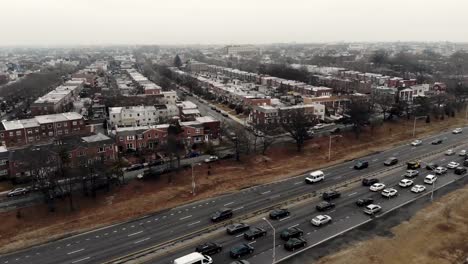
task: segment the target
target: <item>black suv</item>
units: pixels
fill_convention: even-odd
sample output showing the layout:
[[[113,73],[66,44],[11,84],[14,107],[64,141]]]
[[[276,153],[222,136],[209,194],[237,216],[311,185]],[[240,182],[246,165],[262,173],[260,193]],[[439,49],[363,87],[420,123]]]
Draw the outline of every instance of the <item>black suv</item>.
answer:
[[[354,166],[354,169],[360,170],[368,167],[368,165],[369,165],[367,161],[365,161],[359,160],[359,162],[358,160]]]
[[[216,222],[224,220],[232,217],[233,216],[233,212],[232,209],[228,208],[221,208],[215,213],[211,216],[211,220],[214,222]]]
[[[466,168],[462,167],[457,167],[454,171],[455,174],[460,175],[466,174],[467,170]]]
[[[237,223],[235,224],[234,224],[227,226],[227,233],[231,235],[241,233],[245,231],[249,230],[250,226],[244,223]]]
[[[387,159],[384,163],[385,166],[389,166],[396,165],[398,163],[398,159],[395,157],[391,157]]]
[[[333,203],[327,202],[326,201],[319,203],[316,207],[317,211],[325,211],[331,209],[335,207],[335,204]]]
[[[205,243],[196,247],[195,251],[205,255],[212,255],[218,253],[222,251],[222,247],[220,244],[208,242],[209,243]]]
[[[254,240],[260,237],[265,236],[266,236],[267,233],[265,229],[257,227],[252,227],[250,230],[244,233],[244,238],[248,240]]]
[[[322,194],[322,198],[327,201],[338,198],[342,195],[338,192],[333,190],[334,191],[328,191]]]
[[[421,166],[420,162],[416,161],[409,161],[411,162],[407,162],[407,169],[410,170],[414,170],[420,168]]]
[[[365,206],[366,206],[373,203],[373,198],[362,198],[364,199],[359,199],[356,201],[356,205],[360,207]]]
[[[442,143],[442,139],[436,139],[430,143],[433,145],[437,145]]]
[[[287,241],[291,238],[297,238],[302,236],[303,235],[303,231],[300,229],[296,227],[291,227],[285,230],[280,233],[280,238],[286,241]]]
[[[276,209],[272,211],[271,211],[269,215],[270,218],[273,219],[277,220],[288,216],[290,215],[290,213],[288,209]]]
[[[239,258],[246,255],[253,253],[254,249],[253,247],[247,244],[244,243],[232,248],[230,251],[230,256],[233,258]]]
[[[304,247],[307,245],[307,241],[305,239],[301,238],[291,238],[293,239],[289,239],[284,245],[284,248],[289,251],[293,251],[300,248]]]
[[[365,178],[362,181],[362,185],[365,186],[370,186],[374,184],[379,182],[379,180],[375,178],[369,178],[371,179]]]

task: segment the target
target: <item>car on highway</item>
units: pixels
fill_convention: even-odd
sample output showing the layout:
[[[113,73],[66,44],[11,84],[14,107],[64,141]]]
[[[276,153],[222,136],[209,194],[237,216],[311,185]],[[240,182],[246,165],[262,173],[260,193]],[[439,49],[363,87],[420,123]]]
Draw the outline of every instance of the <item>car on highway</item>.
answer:
[[[447,166],[448,169],[454,169],[458,167],[459,167],[460,164],[456,162],[452,161],[448,163]]]
[[[363,169],[368,168],[368,164],[369,165],[367,161],[362,160],[358,160],[354,166],[354,169],[360,170]]]
[[[307,245],[307,241],[303,238],[293,238],[289,240],[284,244],[284,248],[289,251],[294,251],[301,248],[305,247]]]
[[[379,179],[375,178],[365,178],[363,179],[362,180],[362,185],[365,186],[370,186],[374,184],[379,182]]]
[[[379,205],[374,204],[370,204],[365,207],[364,212],[365,213],[369,215],[373,215],[377,213],[382,210],[382,207]]]
[[[230,263],[231,264],[249,264],[251,263],[246,260],[238,260]]]
[[[461,175],[466,174],[467,170],[466,168],[462,167],[457,167],[456,169],[455,167],[454,173],[458,175]]]
[[[230,256],[233,258],[239,258],[250,254],[254,252],[254,248],[250,245],[245,243],[243,243],[239,245],[232,248],[231,248],[230,252]]]
[[[323,181],[325,177],[323,171],[318,170],[310,173],[308,177],[305,178],[305,182],[309,184],[315,183],[321,181]]]
[[[217,211],[211,216],[211,220],[214,222],[218,222],[223,220],[231,218],[233,216],[233,212],[231,208],[222,208]]]
[[[250,226],[244,223],[237,223],[229,225],[228,225],[226,229],[227,233],[231,235],[238,234],[246,231],[250,229]]]
[[[251,241],[256,239],[260,237],[266,236],[267,232],[265,229],[258,227],[252,227],[252,228],[244,233],[244,238]]]
[[[366,206],[373,203],[374,201],[374,199],[369,197],[370,198],[365,198],[359,199],[356,201],[356,205],[360,207],[365,206]]]
[[[222,251],[222,247],[220,244],[212,242],[208,242],[197,246],[195,250],[195,251],[205,255],[213,255]]]
[[[396,189],[392,188],[386,188],[388,189],[384,189],[381,193],[382,196],[388,198],[396,197],[398,195],[398,191]]]
[[[433,175],[434,174],[431,174],[427,175],[424,179],[424,183],[428,184],[432,184],[435,183],[436,179],[437,181],[437,176]]]
[[[207,158],[203,161],[206,163],[210,163],[218,160],[219,158],[216,156],[211,156]]]
[[[427,188],[423,185],[415,185],[411,188],[411,192],[415,193],[419,193],[425,191],[426,189]]]
[[[329,210],[335,207],[335,204],[330,202],[324,201],[322,202],[321,202],[317,205],[316,206],[316,210],[320,212],[323,211]]]
[[[418,140],[420,139],[416,140],[415,140],[411,142],[411,146],[418,146],[422,144],[422,140]]]
[[[463,129],[461,128],[456,128],[451,132],[454,134],[459,134],[463,132]]]
[[[399,186],[405,188],[410,186],[413,185],[414,182],[412,180],[408,179],[402,179],[401,181],[400,179]]]
[[[384,165],[386,166],[390,166],[395,165],[398,163],[398,159],[395,157],[392,157],[388,158],[388,159],[384,161]]]
[[[315,226],[319,226],[324,225],[332,221],[332,218],[328,215],[317,215],[317,216],[311,219],[311,224]]]
[[[407,163],[407,169],[409,170],[413,170],[417,169],[421,167],[421,165],[419,161],[410,161],[408,162]]]
[[[337,191],[333,190],[329,191],[327,191],[322,194],[322,198],[327,201],[329,201],[340,197],[341,195],[342,194]]]
[[[460,150],[458,154],[459,156],[464,157],[467,155],[467,150],[463,150],[465,149],[461,150]]]
[[[284,230],[280,233],[280,238],[286,241],[287,241],[292,238],[297,238],[302,236],[304,232],[300,228],[296,227],[290,227]]]
[[[213,262],[212,258],[208,256],[202,254],[198,252],[193,252],[191,253],[176,259],[171,263],[176,264],[197,264],[195,263],[202,264],[212,264]]]
[[[442,143],[443,141],[443,140],[439,138],[434,140],[430,143],[433,145],[438,145]]]
[[[384,189],[385,188],[385,184],[381,183],[377,183],[373,184],[372,186],[370,186],[369,190],[370,188],[370,191],[376,192]]]
[[[436,169],[436,168],[440,166],[436,163],[432,162],[431,162],[426,164],[426,168],[427,170],[431,170],[431,171]]]
[[[438,166],[434,171],[436,175],[442,175],[446,173],[447,173],[447,168],[440,166]]]
[[[405,173],[404,177],[411,178],[413,178],[417,176],[418,174],[419,176],[419,171],[417,170],[407,170]]]
[[[27,192],[28,194],[28,189],[24,188],[16,188],[12,190],[7,193],[7,197],[11,197],[25,195]]]
[[[288,209],[282,208],[280,209],[276,209],[270,212],[269,216],[271,220],[272,219],[276,220],[287,217],[290,215],[290,211]]]
[[[455,151],[452,149],[448,149],[445,153],[446,156],[451,156],[455,154]]]

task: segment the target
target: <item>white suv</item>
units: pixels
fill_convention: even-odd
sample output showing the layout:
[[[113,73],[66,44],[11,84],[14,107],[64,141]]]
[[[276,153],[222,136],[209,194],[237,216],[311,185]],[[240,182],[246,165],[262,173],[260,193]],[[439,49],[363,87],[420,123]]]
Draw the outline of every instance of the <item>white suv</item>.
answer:
[[[436,179],[437,181],[437,177],[434,175],[430,174],[426,176],[424,180],[424,183],[428,184],[432,184],[435,183]]]
[[[311,223],[315,226],[320,226],[328,223],[331,222],[332,218],[330,216],[326,215],[319,215],[315,217],[311,220]]]
[[[384,189],[381,193],[381,195],[385,197],[390,198],[397,196],[397,192],[398,193],[396,189],[390,188],[386,188],[388,189]]]

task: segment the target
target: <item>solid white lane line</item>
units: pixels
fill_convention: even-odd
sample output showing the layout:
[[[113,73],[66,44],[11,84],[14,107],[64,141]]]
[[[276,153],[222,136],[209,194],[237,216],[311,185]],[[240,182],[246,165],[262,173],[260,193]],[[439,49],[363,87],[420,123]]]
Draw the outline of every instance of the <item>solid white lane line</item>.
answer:
[[[236,208],[231,211],[236,211],[244,208],[244,206],[242,206],[237,208]]]
[[[349,193],[348,197],[351,196],[355,195],[356,194],[358,193],[356,192],[354,192],[350,194]]]
[[[87,258],[83,258],[72,262],[72,264],[76,263],[90,259],[90,257],[85,257]]]
[[[138,241],[134,242],[134,244],[137,244],[145,241],[150,239],[150,237],[146,238],[145,238]]]
[[[303,183],[302,181],[298,182],[295,182],[294,185],[297,185]]]
[[[192,223],[188,224],[188,226],[194,225],[200,223],[200,221],[199,221]]]
[[[283,218],[278,221],[282,221],[290,218],[290,216]]]
[[[188,219],[189,218],[193,216],[191,215],[187,216],[186,216],[179,219],[180,220]]]
[[[241,234],[236,236],[236,238],[240,237],[244,235],[244,233]]]
[[[256,241],[251,241],[253,242],[247,243],[250,245],[256,243]]]
[[[136,232],[128,235],[128,237],[133,236],[139,234],[143,232],[143,230]]]
[[[276,198],[281,196],[281,194],[276,195],[269,197],[271,198]]]
[[[223,205],[226,206],[233,204],[235,202],[230,202],[226,204]]]
[[[66,253],[69,255],[79,252],[84,251],[82,250],[86,250],[84,248],[70,252]]]
[[[271,190],[269,190],[261,193],[262,195],[267,194],[271,192]]]

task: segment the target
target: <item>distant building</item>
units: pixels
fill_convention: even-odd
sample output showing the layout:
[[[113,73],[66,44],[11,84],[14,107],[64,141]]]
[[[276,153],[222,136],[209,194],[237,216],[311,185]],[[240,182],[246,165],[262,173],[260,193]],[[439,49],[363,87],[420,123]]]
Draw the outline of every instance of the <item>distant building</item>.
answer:
[[[259,52],[259,49],[256,47],[252,45],[233,45],[229,46],[226,46],[225,49],[225,53],[228,55],[237,55],[250,54],[254,54]]]
[[[304,109],[304,115],[308,117],[312,120],[325,120],[325,106],[317,103],[313,103],[309,104],[290,106],[277,107],[266,105],[254,106],[250,114],[249,119],[250,123],[255,125],[270,124],[280,124],[281,120],[281,112],[286,113],[284,112],[292,111],[296,109]],[[283,113],[283,117],[285,116]]]
[[[109,107],[109,124],[111,127],[122,126],[137,126],[154,125],[163,123],[167,123],[169,119],[179,116],[179,111],[178,107],[174,105],[167,104],[165,105],[141,106],[121,107]]]
[[[70,104],[78,97],[80,92],[83,88],[85,80],[75,80],[66,81],[63,85],[59,86],[50,92],[43,96],[38,98],[31,106],[31,111],[32,115],[43,115],[50,114],[59,113],[71,110]]]

